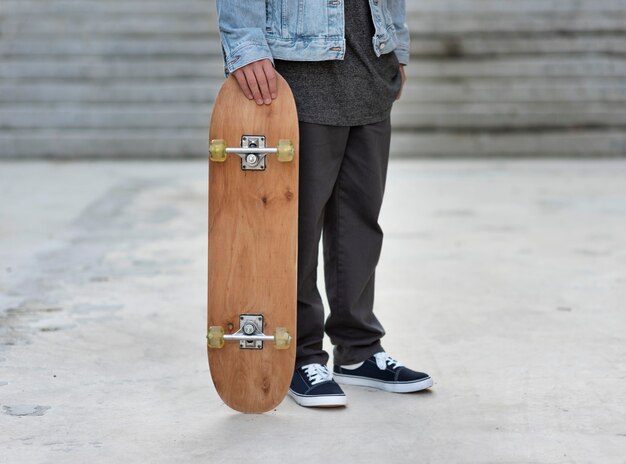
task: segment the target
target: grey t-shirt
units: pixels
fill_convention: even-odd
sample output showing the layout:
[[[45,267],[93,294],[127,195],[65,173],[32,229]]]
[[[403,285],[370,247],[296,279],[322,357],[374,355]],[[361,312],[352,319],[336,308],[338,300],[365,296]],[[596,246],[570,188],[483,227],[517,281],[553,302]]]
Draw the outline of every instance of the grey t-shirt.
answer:
[[[350,126],[370,124],[382,121],[388,117],[393,103],[401,87],[401,76],[399,72],[399,62],[393,52],[377,57],[372,47],[372,38],[375,32],[368,0],[344,0],[346,50],[344,60],[315,61],[317,62],[275,60],[275,68],[290,84],[295,97],[299,121],[327,125]]]

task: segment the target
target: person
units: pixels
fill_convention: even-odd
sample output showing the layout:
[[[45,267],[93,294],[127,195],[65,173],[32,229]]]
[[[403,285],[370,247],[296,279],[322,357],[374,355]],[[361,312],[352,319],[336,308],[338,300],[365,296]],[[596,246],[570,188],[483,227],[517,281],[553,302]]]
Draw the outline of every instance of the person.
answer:
[[[285,78],[293,91],[298,113],[300,136],[300,162],[296,366],[288,394],[301,406],[333,407],[347,405],[347,398],[339,384],[363,385],[393,392],[410,392],[432,387],[432,379],[427,374],[411,370],[385,352],[380,341],[386,332],[374,313],[375,271],[381,250],[383,235],[378,222],[385,185],[390,145],[390,113],[393,102],[400,97],[405,80],[404,66],[409,61],[409,38],[404,0],[330,0],[322,1],[276,0],[217,0],[218,19],[226,73],[232,73],[246,97],[261,105],[269,105],[277,96],[276,71]],[[328,320],[324,321],[324,308],[317,284],[318,253],[322,238],[326,291],[330,308]],[[328,334],[333,345],[333,374],[328,369],[329,355],[323,350],[324,333]]]

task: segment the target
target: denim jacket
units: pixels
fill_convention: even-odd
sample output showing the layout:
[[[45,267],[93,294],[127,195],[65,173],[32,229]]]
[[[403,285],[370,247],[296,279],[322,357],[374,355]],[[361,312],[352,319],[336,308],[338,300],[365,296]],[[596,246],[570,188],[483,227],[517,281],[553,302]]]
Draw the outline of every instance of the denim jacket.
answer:
[[[343,0],[216,0],[220,33],[227,74],[254,61],[273,58],[294,61],[317,61],[343,59],[345,51],[344,16]],[[409,59],[409,34],[405,19],[405,0],[368,0],[375,29],[372,45],[377,56],[394,51],[400,63],[407,64]]]

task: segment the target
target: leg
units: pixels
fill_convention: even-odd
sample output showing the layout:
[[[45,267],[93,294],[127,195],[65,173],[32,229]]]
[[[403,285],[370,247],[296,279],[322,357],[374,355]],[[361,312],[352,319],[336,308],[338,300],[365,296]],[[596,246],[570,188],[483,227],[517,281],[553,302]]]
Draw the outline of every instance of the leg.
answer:
[[[340,167],[350,128],[310,124],[300,122],[300,153],[298,271],[297,355],[296,366],[314,363],[326,364],[329,356],[322,348],[324,332],[324,310],[322,300],[317,287],[317,273],[319,242],[323,227],[325,206],[332,193]]]
[[[390,124],[388,119],[379,123],[351,128],[342,163],[336,183],[326,210],[324,226],[324,254],[326,283],[331,312],[326,324],[326,331],[335,347],[334,354],[335,364],[351,364],[360,362],[382,350],[380,340],[386,332],[373,313],[375,269],[379,259],[383,236],[378,220],[383,198],[389,156]]]

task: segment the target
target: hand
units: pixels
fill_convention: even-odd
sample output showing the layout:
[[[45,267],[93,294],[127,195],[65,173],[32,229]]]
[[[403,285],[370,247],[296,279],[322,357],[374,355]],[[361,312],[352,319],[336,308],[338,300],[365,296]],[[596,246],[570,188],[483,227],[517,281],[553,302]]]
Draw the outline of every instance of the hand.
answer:
[[[263,60],[255,61],[236,70],[232,73],[235,77],[244,95],[250,100],[254,99],[258,105],[269,105],[277,96],[276,73],[271,62],[268,58]]]
[[[404,65],[401,64],[400,66],[400,70],[399,70],[401,77],[401,87],[396,97],[396,100],[399,100],[401,97],[402,93],[406,80],[405,70],[404,69]]]

